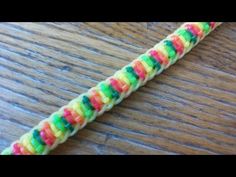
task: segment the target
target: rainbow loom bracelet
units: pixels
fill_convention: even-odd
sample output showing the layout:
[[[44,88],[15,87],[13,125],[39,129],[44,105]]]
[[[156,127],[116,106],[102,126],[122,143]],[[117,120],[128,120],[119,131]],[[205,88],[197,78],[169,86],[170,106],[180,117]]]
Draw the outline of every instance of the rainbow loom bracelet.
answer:
[[[150,80],[156,75],[160,74],[164,70],[181,58],[202,40],[207,35],[219,25],[221,24],[217,22],[188,22],[179,27],[174,33],[168,36],[163,40],[133,61],[118,71],[112,76],[101,82],[86,92],[80,95],[54,113],[48,118],[43,120],[36,126],[18,140],[12,143],[9,147],[2,151],[1,155],[43,155],[47,154],[59,144],[64,142],[70,136],[71,136],[84,127],[87,123],[91,122],[105,111],[109,110],[115,105],[121,102],[125,98],[129,96],[131,92],[136,90]]]

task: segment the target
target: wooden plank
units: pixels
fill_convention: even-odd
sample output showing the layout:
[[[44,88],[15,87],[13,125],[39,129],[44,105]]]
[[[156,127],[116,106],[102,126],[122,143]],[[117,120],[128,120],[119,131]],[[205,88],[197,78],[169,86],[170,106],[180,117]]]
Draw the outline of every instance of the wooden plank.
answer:
[[[236,63],[236,33],[235,29],[236,23],[224,23],[181,60],[126,99],[110,111],[101,116],[52,152],[51,154],[236,154]],[[175,30],[182,23],[93,23],[0,23],[0,150],[4,149],[39,122],[69,101],[104,79],[114,74],[114,72],[157,43],[167,35]]]

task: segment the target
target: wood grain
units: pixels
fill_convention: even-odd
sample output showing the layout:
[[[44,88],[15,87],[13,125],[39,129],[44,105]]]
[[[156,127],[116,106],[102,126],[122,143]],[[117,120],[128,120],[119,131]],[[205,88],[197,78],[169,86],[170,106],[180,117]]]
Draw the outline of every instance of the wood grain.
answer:
[[[133,94],[110,111],[101,116],[52,152],[51,154],[236,154],[236,23],[224,23],[181,60]],[[17,139],[40,121],[77,96],[104,79],[114,74],[116,70],[127,64],[140,54],[144,52],[177,28],[182,23],[0,23],[0,151],[9,146],[12,141]]]

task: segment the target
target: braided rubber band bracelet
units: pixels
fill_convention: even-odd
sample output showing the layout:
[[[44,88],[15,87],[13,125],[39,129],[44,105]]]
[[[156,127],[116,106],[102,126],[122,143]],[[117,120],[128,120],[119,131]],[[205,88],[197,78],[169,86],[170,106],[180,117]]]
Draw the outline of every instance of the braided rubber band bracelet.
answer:
[[[67,140],[68,137],[74,135],[78,130],[83,128],[88,123],[93,121],[96,117],[109,110],[115,105],[119,103],[133,92],[157,75],[181,58],[202,40],[206,36],[217,27],[221,23],[215,22],[190,22],[185,23],[174,32],[145,53],[141,55],[136,59],[118,71],[112,76],[101,82],[86,92],[80,95],[54,113],[48,118],[43,120],[36,126],[18,140],[12,143],[9,147],[2,151],[2,155],[43,155],[47,154],[59,144]]]

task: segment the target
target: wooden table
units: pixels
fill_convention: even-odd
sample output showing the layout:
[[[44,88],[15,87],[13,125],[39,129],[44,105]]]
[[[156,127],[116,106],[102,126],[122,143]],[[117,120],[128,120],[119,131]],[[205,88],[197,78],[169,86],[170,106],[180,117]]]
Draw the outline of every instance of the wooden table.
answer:
[[[224,23],[181,60],[139,90],[114,108],[97,119],[57,148],[50,154],[236,154],[236,23]],[[182,23],[0,23],[0,151],[9,146],[12,141],[17,139],[40,121],[77,96],[106,78],[144,52],[177,28]]]

